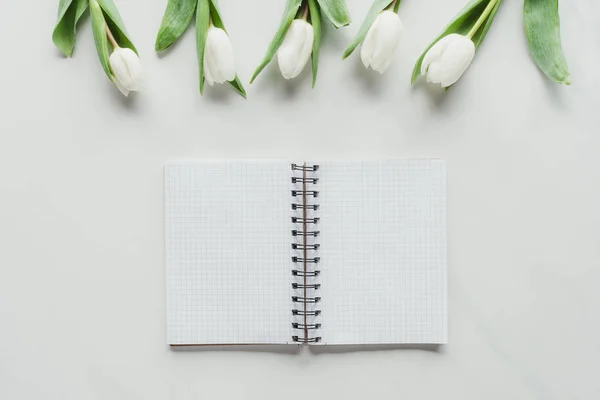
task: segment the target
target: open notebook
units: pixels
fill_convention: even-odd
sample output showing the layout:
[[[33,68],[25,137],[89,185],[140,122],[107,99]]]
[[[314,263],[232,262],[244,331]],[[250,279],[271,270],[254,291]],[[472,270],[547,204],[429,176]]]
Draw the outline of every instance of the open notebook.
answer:
[[[249,161],[171,162],[165,166],[166,218],[167,339],[171,345],[262,344],[353,344],[442,343],[447,342],[446,224],[445,163],[440,160],[401,160],[340,162]]]

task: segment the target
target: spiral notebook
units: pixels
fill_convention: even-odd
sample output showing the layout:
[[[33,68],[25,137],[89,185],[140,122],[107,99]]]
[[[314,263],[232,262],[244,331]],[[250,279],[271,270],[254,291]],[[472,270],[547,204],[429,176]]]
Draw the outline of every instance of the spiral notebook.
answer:
[[[446,201],[445,163],[436,159],[331,162],[255,161],[171,162],[165,166],[166,268],[167,296],[167,341],[171,346],[257,344],[393,344],[397,343],[438,344],[447,342]]]

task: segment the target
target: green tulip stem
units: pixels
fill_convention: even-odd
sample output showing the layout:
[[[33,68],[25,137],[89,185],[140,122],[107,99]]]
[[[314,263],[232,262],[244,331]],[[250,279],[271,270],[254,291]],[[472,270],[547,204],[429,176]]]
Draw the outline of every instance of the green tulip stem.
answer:
[[[393,0],[391,4],[388,6],[387,10],[392,10],[396,12],[397,12],[397,9],[395,9],[396,4],[398,0]]]
[[[107,36],[111,44],[115,50],[119,48],[120,48],[108,26],[107,24],[106,29]]]
[[[467,35],[468,38],[472,39],[479,29],[483,24],[494,8],[496,4],[499,0],[491,0],[487,6],[484,10],[482,14]]]
[[[309,10],[309,6],[308,2],[307,2],[304,9],[302,17],[303,20],[307,21]]]

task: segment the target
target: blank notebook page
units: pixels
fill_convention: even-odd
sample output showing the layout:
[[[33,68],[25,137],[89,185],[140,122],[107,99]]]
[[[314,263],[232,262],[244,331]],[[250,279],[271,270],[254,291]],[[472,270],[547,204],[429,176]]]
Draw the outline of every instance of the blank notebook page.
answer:
[[[291,306],[290,191],[290,163],[283,161],[237,161],[233,162],[180,162],[167,164],[165,168],[166,200],[166,262],[168,343],[173,345],[287,343],[291,342]]]
[[[445,166],[442,160],[391,160],[376,162],[324,162],[319,170],[320,240],[322,299],[321,305],[323,326],[319,333],[323,338],[323,344],[431,343],[447,343],[446,290],[446,225]]]

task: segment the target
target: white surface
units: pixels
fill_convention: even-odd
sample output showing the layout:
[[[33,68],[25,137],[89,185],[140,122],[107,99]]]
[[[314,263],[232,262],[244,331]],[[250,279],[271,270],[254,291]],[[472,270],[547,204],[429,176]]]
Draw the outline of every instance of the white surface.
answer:
[[[320,166],[318,173],[320,230],[319,268],[322,272],[319,281],[322,285],[322,301],[318,307],[322,309],[323,328],[318,331],[325,344],[440,343],[447,342],[446,271],[446,216],[445,169],[443,160],[420,159],[412,160],[317,162]]]
[[[167,300],[167,343],[183,345],[194,344],[245,344],[292,343],[292,298],[291,277],[292,263],[290,207],[290,163],[285,161],[251,162],[224,161],[215,163],[181,162],[169,163],[165,168],[166,280]]]
[[[143,57],[148,77],[145,94],[126,102],[105,78],[96,58],[89,19],[81,27],[75,59],[61,60],[50,39],[58,1],[6,1],[0,14],[0,34],[3,49],[0,76],[0,399],[192,399],[205,398],[281,399],[332,398],[498,399],[587,400],[600,396],[600,312],[600,146],[599,4],[596,0],[561,1],[563,39],[575,85],[567,88],[547,83],[530,60],[524,36],[520,1],[505,1],[490,32],[464,79],[445,95],[407,86],[412,66],[419,53],[459,9],[465,0],[405,1],[400,11],[406,29],[397,60],[384,77],[363,69],[356,54],[342,63],[341,55],[370,5],[365,0],[348,1],[356,24],[339,31],[326,27],[317,87],[311,91],[308,68],[297,82],[283,82],[271,65],[249,89],[250,100],[244,101],[227,88],[208,88],[204,99],[197,94],[196,58],[193,32],[163,58],[153,55],[154,40],[166,1],[116,0]],[[438,350],[400,349],[325,352],[303,348],[298,355],[254,350],[175,352],[165,345],[163,162],[176,157],[269,157],[318,159],[432,156],[448,159],[449,342]],[[220,1],[236,52],[241,76],[247,82],[278,26],[284,1]]]

